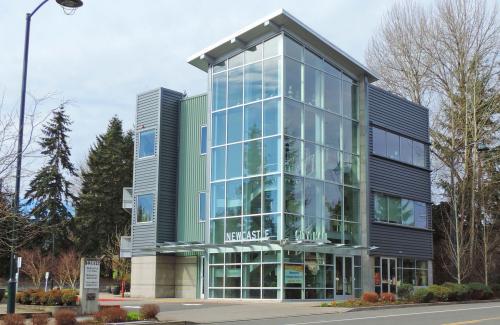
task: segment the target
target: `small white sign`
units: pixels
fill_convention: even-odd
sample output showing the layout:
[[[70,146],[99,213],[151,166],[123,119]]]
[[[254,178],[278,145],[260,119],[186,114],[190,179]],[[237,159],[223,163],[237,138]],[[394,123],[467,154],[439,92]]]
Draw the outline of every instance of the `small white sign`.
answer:
[[[45,280],[48,280],[49,276],[49,272],[45,272]]]
[[[84,288],[87,289],[98,289],[99,287],[100,262],[99,260],[86,260],[85,262],[84,283]]]
[[[22,257],[17,257],[17,267],[18,269],[21,268],[22,264]]]

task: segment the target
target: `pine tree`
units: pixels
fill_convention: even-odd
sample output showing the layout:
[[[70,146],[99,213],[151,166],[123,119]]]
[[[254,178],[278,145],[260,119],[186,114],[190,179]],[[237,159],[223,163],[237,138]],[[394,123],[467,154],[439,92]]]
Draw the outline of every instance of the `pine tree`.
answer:
[[[77,246],[81,253],[87,256],[103,256],[110,236],[130,227],[130,215],[122,207],[122,195],[123,187],[128,187],[132,185],[133,156],[133,136],[131,131],[124,133],[121,120],[115,116],[110,121],[106,132],[98,136],[95,143],[90,150],[85,166],[82,170],[81,176],[82,184],[76,211],[75,225],[75,235],[77,239]]]
[[[68,242],[67,235],[66,226],[72,215],[68,208],[68,206],[76,201],[75,195],[71,192],[72,184],[67,177],[76,176],[76,172],[74,167],[70,160],[70,148],[67,141],[70,130],[68,126],[72,123],[66,114],[64,105],[61,105],[52,112],[52,117],[42,129],[43,136],[39,142],[42,150],[41,154],[45,156],[48,160],[45,166],[40,169],[30,183],[30,186],[25,195],[27,202],[27,206],[34,205],[31,214],[38,222],[47,227],[48,235],[43,238],[42,247],[46,249],[50,247],[60,247]]]

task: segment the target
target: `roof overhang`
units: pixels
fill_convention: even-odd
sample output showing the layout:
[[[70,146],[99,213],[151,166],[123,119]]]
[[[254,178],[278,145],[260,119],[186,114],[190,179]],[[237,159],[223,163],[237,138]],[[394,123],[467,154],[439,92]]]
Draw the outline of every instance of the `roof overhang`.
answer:
[[[318,51],[358,78],[366,76],[369,82],[373,82],[379,79],[376,74],[342,50],[307,26],[284,9],[280,9],[272,14],[259,20],[235,33],[208,47],[188,58],[188,62],[194,66],[206,72],[211,64],[215,63],[229,54],[237,51],[251,42],[268,34],[277,33],[284,30],[301,39]]]

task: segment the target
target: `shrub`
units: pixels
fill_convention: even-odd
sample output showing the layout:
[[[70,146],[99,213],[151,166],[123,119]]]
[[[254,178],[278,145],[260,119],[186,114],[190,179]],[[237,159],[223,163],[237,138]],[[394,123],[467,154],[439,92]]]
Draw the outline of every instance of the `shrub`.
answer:
[[[0,288],[0,303],[1,303],[5,295],[5,292],[6,290],[2,288]]]
[[[17,314],[12,314],[8,315],[5,315],[2,319],[4,325],[24,325],[25,317],[21,315]]]
[[[23,298],[22,298],[25,293],[23,292],[17,292],[16,295],[16,301],[17,303],[21,303],[21,302]]]
[[[380,294],[381,301],[385,302],[389,302],[391,303],[396,301],[396,296],[392,293],[388,292],[384,292]]]
[[[500,298],[500,284],[494,284],[490,286],[492,287],[491,288],[493,292],[495,297]],[[0,292],[0,296],[1,298],[1,293]],[[0,300],[1,302],[1,299]]]
[[[362,301],[373,303],[374,303],[378,302],[379,298],[378,294],[375,292],[364,292],[362,296]]]
[[[74,290],[62,290],[62,294],[61,299],[62,304],[66,305],[67,306],[72,306],[76,305],[77,299],[77,292]]]
[[[35,305],[42,305],[41,298],[44,293],[42,291],[38,291],[31,294],[31,303]]]
[[[48,320],[49,318],[47,314],[33,314],[32,317],[32,324],[35,325],[46,325],[48,324]]]
[[[127,317],[127,311],[119,307],[113,307],[111,308],[105,308],[101,310],[95,314],[95,319],[100,322],[104,323],[117,322],[122,322],[126,321]]]
[[[62,305],[62,294],[61,290],[57,289],[55,289],[48,292],[47,305]]]
[[[493,292],[491,288],[482,283],[473,282],[466,285],[469,297],[474,300],[476,300],[489,299],[493,297]]]
[[[127,313],[127,321],[139,321],[141,319],[140,316],[139,312],[133,311],[131,311]]]
[[[433,295],[432,292],[429,291],[428,288],[419,288],[414,291],[412,298],[414,300],[417,302],[421,303],[425,303],[429,302],[433,299]]]
[[[160,311],[159,306],[155,304],[144,304],[146,305],[142,305],[139,311],[139,312],[143,319],[154,319],[156,316]]]
[[[411,297],[414,291],[414,288],[412,284],[400,284],[402,285],[398,286],[398,297],[401,299],[405,300],[409,300]]]
[[[23,294],[21,296],[20,302],[21,304],[25,304],[27,305],[31,304],[32,299],[31,294],[28,290],[27,292],[23,292]]]
[[[454,283],[450,283],[448,282],[442,285],[446,287],[449,289],[448,301],[463,301],[468,299],[468,292],[466,286],[462,284]]]
[[[428,287],[429,292],[431,292],[433,297],[432,299],[438,301],[444,302],[448,301],[451,290],[448,287],[439,285],[430,285],[432,286]]]
[[[117,285],[113,286],[111,290],[112,290],[112,294],[115,295],[119,295],[121,291],[121,286]]]
[[[76,325],[77,323],[76,316],[76,312],[72,310],[68,309],[60,309],[55,312],[54,318],[56,319],[56,324],[59,325]]]

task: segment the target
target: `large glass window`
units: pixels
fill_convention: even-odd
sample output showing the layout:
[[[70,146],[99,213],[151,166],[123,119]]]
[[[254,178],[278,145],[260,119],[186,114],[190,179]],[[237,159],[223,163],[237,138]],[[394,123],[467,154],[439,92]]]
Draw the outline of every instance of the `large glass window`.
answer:
[[[324,178],[325,180],[340,183],[342,182],[341,175],[342,177],[341,163],[340,152],[336,150],[328,148],[325,148],[324,159],[324,174],[325,172]]]
[[[136,218],[138,223],[143,222],[149,222],[153,220],[153,210],[154,198],[153,194],[145,194],[141,195],[137,195],[137,214]]]
[[[357,91],[358,87],[354,84],[350,82],[345,82],[344,80],[343,85],[343,91],[342,95],[343,101],[343,115],[350,118],[357,120],[358,118],[357,97],[358,99]]]
[[[373,128],[373,153],[374,153],[378,155],[385,156],[387,155],[386,138],[386,132],[383,130],[377,128]]]
[[[220,180],[225,178],[226,165],[225,164],[226,160],[225,153],[226,152],[225,147],[218,147],[213,149],[212,150],[212,163],[211,176],[212,180]]]
[[[251,64],[245,66],[244,79],[244,91],[245,103],[247,103],[262,99],[262,62],[259,62]]]
[[[413,225],[415,224],[414,213],[414,205],[412,200],[402,199],[401,202],[401,221],[403,225]]]
[[[288,37],[284,37],[284,43],[285,55],[300,61],[302,61],[303,57],[303,47],[299,44],[293,40]]]
[[[389,132],[386,134],[387,144],[387,157],[392,159],[399,160],[400,158],[399,151],[400,149],[399,136]]]
[[[274,97],[281,94],[280,88],[281,82],[280,83],[281,71],[281,58],[277,57],[263,61],[263,72],[264,94],[264,98]]]
[[[213,113],[212,116],[212,145],[214,146],[221,145],[226,143],[226,111],[222,111],[222,112]]]
[[[323,82],[322,73],[318,70],[308,66],[305,66],[304,85],[304,102],[309,105],[320,107],[324,106],[323,105]]]
[[[304,198],[305,200],[305,215],[313,217],[321,218],[323,214],[322,210],[323,206],[324,198],[324,191],[323,182],[319,181],[310,180],[306,179],[305,182]]]
[[[285,175],[285,181],[284,185],[285,189],[285,211],[292,213],[302,214],[303,208],[303,200],[304,202],[303,193],[303,178],[287,175]]]
[[[242,144],[240,143],[227,146],[227,174],[226,176],[228,179],[237,177],[241,177],[242,173]]]
[[[243,124],[242,107],[238,107],[236,108],[232,108],[227,111],[227,142],[230,143],[234,142],[241,141],[243,132]]]
[[[263,173],[262,172],[262,140],[258,139],[260,140],[255,140],[244,143],[244,154],[243,171],[244,176],[249,176]]]
[[[387,201],[387,197],[379,194],[374,194],[374,198],[375,216],[375,220],[380,221],[386,222],[387,221],[388,212]]]
[[[341,81],[336,77],[325,74],[324,77],[324,107],[328,110],[336,113],[341,114],[340,107],[341,109]]]
[[[213,110],[217,110],[226,107],[226,86],[227,82],[226,77],[226,72],[221,72],[223,73],[214,74],[213,77],[212,100],[212,106]]]
[[[284,164],[284,171],[293,174],[298,175],[302,175],[302,165],[301,152],[302,142],[294,138],[286,137],[284,139],[285,143],[284,144],[284,155],[285,159]]]
[[[358,154],[358,123],[354,121],[343,119],[343,150],[346,152]]]
[[[374,219],[381,222],[388,222],[392,223],[418,227],[419,228],[427,228],[427,211],[426,204],[421,202],[389,196],[378,193],[374,193],[374,208],[375,212]]]
[[[148,131],[143,131],[139,133],[139,158],[147,157],[149,156],[153,156],[155,153],[155,138],[156,134],[155,130],[146,130]]]
[[[324,212],[325,218],[342,220],[342,203],[343,199],[342,190],[342,186],[335,184],[325,183],[325,205]]]
[[[425,158],[425,145],[420,142],[411,140],[402,136],[373,127],[373,153],[382,156],[417,166],[422,167],[426,167]]]
[[[256,214],[261,213],[261,200],[262,186],[260,177],[250,178],[244,179],[244,187],[243,214]]]
[[[284,114],[284,133],[297,138],[301,138],[302,134],[302,104],[291,100],[285,99]]]
[[[240,179],[232,181],[226,183],[226,192],[227,190],[226,199],[226,216],[234,216],[241,215],[242,209],[242,182]]]
[[[225,185],[222,181],[221,183],[212,183],[210,196],[211,202],[211,212],[210,214],[212,218],[223,217],[225,214]]]
[[[252,47],[246,50],[244,53],[245,64],[247,64],[262,60],[263,51],[263,47],[262,43]]]
[[[346,153],[344,153],[343,169],[344,173],[344,184],[352,185],[355,186],[359,185],[359,158],[357,155],[353,155]]]
[[[275,172],[279,171],[281,163],[280,159],[281,155],[280,137],[275,137],[271,138],[265,138],[263,141],[264,145],[263,152],[263,156],[264,160],[263,163],[264,173],[268,173]]]
[[[322,179],[322,159],[323,161],[322,154],[322,147],[318,145],[312,144],[314,143],[304,142],[304,172],[305,176],[313,178]]]
[[[281,99],[274,99],[268,100],[263,102],[263,130],[264,136],[274,135],[280,133],[280,117]]]
[[[423,228],[427,228],[427,211],[426,204],[424,203],[419,202],[415,202],[415,210],[414,214],[415,218],[415,226],[418,227]]]
[[[246,106],[244,110],[245,114],[244,118],[245,128],[244,132],[245,134],[245,139],[252,139],[262,137],[262,102],[257,103]]]
[[[413,142],[413,162],[416,166],[425,167],[425,161],[424,144],[414,141]]]
[[[396,223],[401,224],[401,199],[392,197],[388,197],[388,221],[391,223]]]
[[[264,59],[278,55],[282,53],[282,40],[281,36],[277,36],[272,38],[265,42],[264,43]]]
[[[400,159],[401,161],[406,163],[411,164],[413,163],[412,158],[412,140],[409,139],[404,137],[400,137]]]
[[[243,104],[243,68],[237,68],[232,70],[229,70],[228,75],[228,107],[239,105]]]
[[[302,73],[303,65],[299,62],[285,57],[285,87],[284,96],[300,101],[302,100]]]
[[[341,129],[341,120],[338,116],[333,114],[325,113],[324,116],[324,141],[325,145],[332,147],[336,149],[340,149]]]
[[[348,221],[357,222],[359,221],[359,190],[349,187],[344,187],[344,220]]]
[[[323,142],[322,140],[323,134],[322,126],[323,122],[323,115],[321,110],[316,109],[306,106],[304,113],[304,138],[305,140],[314,142],[318,144],[322,144]]]
[[[280,182],[280,175],[272,175],[270,176],[265,176],[263,179],[264,190],[263,205],[263,213],[277,212],[281,212],[281,207]]]

